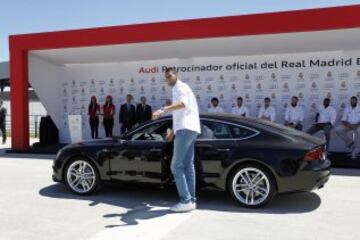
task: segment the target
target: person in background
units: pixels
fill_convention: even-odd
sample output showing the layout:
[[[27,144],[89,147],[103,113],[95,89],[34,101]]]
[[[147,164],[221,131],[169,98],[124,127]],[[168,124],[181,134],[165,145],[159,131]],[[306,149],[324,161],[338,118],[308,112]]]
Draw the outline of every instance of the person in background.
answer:
[[[324,131],[326,142],[326,148],[328,151],[330,142],[330,136],[331,130],[335,123],[336,119],[336,111],[334,107],[330,106],[330,98],[325,98],[323,101],[323,106],[320,106],[316,115],[315,122],[307,131],[308,134],[314,134],[319,131],[322,130]]]
[[[6,142],[6,119],[7,111],[5,107],[3,105],[3,100],[0,99],[0,129],[2,133],[2,144],[5,144]]]
[[[132,128],[136,122],[136,115],[135,106],[131,103],[133,98],[132,95],[128,94],[126,97],[126,103],[122,104],[120,108],[119,117],[119,121],[121,128],[121,134],[123,134]]]
[[[348,148],[351,149],[351,157],[352,159],[356,159],[357,155],[360,151],[360,107],[358,103],[358,100],[356,96],[352,96],[350,102],[350,106],[345,109],[341,120],[341,124],[337,127],[335,129],[336,134],[343,140]],[[351,133],[355,135],[355,140],[353,141],[352,137],[349,137],[348,133]]]
[[[140,103],[137,105],[136,110],[136,123],[140,124],[149,120],[151,120],[152,116],[152,109],[150,105],[146,104],[146,97],[142,96],[140,99]]]
[[[100,110],[100,106],[97,102],[97,100],[95,96],[92,96],[91,99],[90,103],[88,107],[89,122],[91,130],[91,135],[92,139],[98,138],[98,132],[99,120]]]
[[[223,113],[224,111],[221,107],[220,105],[219,107],[219,99],[215,97],[211,99],[211,104],[208,110],[209,113]]]
[[[298,98],[297,96],[293,96],[291,100],[291,104],[290,106],[286,108],[285,115],[285,126],[291,127],[301,131],[303,128],[304,111],[302,107],[298,105]]]
[[[165,78],[169,86],[172,87],[173,104],[162,108],[153,113],[153,120],[160,118],[161,114],[165,112],[171,111],[173,118],[173,130],[175,134],[173,158],[171,164],[171,170],[173,174],[180,199],[180,202],[172,207],[171,210],[175,212],[187,212],[196,209],[196,187],[195,166],[194,162],[195,156],[195,142],[200,132],[200,120],[197,101],[190,87],[185,83],[178,79],[177,71],[173,68],[168,68],[165,73]]]
[[[271,102],[271,99],[269,97],[265,97],[267,98],[264,98],[264,106],[260,108],[258,115],[258,118],[274,122],[276,118],[276,113],[274,107],[270,106]]]
[[[236,101],[236,105],[232,108],[232,114],[239,115],[244,117],[249,116],[249,112],[247,107],[245,106],[243,106],[243,99],[242,97],[238,97]]]
[[[103,106],[103,123],[106,137],[112,137],[113,135],[113,129],[114,121],[115,107],[112,102],[112,95],[111,97],[110,95],[106,97],[106,101],[104,105]]]

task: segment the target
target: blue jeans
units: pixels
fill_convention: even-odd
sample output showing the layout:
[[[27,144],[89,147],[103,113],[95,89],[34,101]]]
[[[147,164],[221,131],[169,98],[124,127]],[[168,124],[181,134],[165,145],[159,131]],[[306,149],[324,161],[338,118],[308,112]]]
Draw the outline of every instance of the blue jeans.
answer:
[[[180,202],[185,203],[192,202],[196,202],[196,191],[195,187],[196,183],[194,160],[194,154],[195,142],[199,133],[189,130],[185,129],[181,129],[176,132],[174,143],[174,151],[173,158],[171,164],[171,170],[173,174],[175,180],[178,193],[180,198]]]

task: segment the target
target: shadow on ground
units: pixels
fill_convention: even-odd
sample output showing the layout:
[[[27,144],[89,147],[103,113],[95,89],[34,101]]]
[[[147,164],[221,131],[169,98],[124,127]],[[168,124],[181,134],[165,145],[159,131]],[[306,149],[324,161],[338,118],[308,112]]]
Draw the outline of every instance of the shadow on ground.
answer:
[[[27,159],[46,160],[52,160],[54,159],[56,155],[54,154],[44,154],[26,153],[10,153],[6,151],[9,149],[1,149],[0,152],[0,158],[12,158],[22,160]]]
[[[355,169],[339,168],[333,168],[331,169],[331,173],[332,175],[349,176],[360,176],[360,169]]]
[[[43,188],[39,192],[40,196],[61,199],[73,199],[90,201],[89,206],[94,206],[98,204],[107,204],[128,209],[126,212],[114,213],[110,213],[103,216],[105,218],[119,218],[123,224],[104,226],[108,228],[120,226],[134,225],[138,224],[138,220],[150,219],[159,217],[172,213],[167,209],[178,200],[175,188],[165,189],[153,186],[126,186],[115,184],[106,184],[102,190],[96,194],[85,196],[77,195],[68,190],[65,185],[58,183]],[[321,205],[321,199],[316,193],[312,192],[283,195],[278,196],[268,205],[261,209],[250,209],[242,208],[230,198],[230,196],[224,192],[211,190],[203,190],[198,193],[199,202],[198,203],[198,210],[206,210],[224,212],[253,213],[262,214],[285,214],[292,213],[298,214],[310,212],[315,210]]]

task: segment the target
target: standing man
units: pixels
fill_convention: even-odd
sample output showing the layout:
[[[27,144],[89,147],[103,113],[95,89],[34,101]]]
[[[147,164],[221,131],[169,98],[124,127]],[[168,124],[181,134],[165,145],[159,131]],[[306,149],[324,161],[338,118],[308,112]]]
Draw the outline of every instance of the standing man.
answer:
[[[298,105],[298,98],[297,96],[293,96],[291,100],[291,106],[287,107],[285,113],[285,126],[291,127],[301,131],[303,128],[303,126],[304,112],[302,107]]]
[[[173,130],[175,134],[173,158],[171,164],[171,168],[176,184],[178,193],[181,201],[170,209],[175,212],[187,212],[196,209],[195,169],[194,164],[194,152],[195,142],[200,131],[200,121],[198,107],[196,99],[190,87],[185,83],[178,79],[177,73],[174,68],[168,68],[165,73],[165,77],[168,85],[172,87],[172,92],[173,100],[171,105],[163,107],[155,112],[153,115],[153,119],[158,119],[162,113],[171,111],[173,116]]]
[[[271,105],[270,107],[271,99],[269,97],[265,97],[267,98],[264,98],[264,106],[260,108],[258,116],[258,118],[274,122],[275,120],[276,114],[275,110]]]
[[[326,149],[329,150],[330,138],[330,136],[331,130],[335,123],[336,119],[336,111],[334,107],[330,106],[330,98],[325,98],[323,101],[323,106],[320,106],[316,115],[315,124],[313,124],[311,128],[306,132],[309,134],[313,134],[319,131],[319,130],[323,130],[325,134],[326,144]]]
[[[6,142],[6,119],[7,111],[5,107],[3,107],[3,102],[0,98],[0,129],[2,133],[2,143],[5,144]]]
[[[124,133],[132,128],[136,121],[135,118],[135,107],[131,102],[133,97],[131,96],[133,95],[128,94],[126,97],[126,104],[125,102],[122,106],[121,104],[119,115],[119,121],[121,128],[121,134],[125,134]]]
[[[351,157],[352,159],[356,159],[357,155],[360,151],[360,107],[357,102],[358,102],[358,100],[356,96],[352,96],[350,102],[350,107],[347,107],[344,111],[343,116],[341,120],[341,124],[337,127],[335,129],[336,134],[343,139],[347,147],[351,149]],[[353,139],[349,137],[348,133],[351,133],[355,135],[355,141],[353,141]]]
[[[143,95],[140,99],[140,103],[137,105],[136,110],[136,123],[140,124],[149,120],[151,120],[152,116],[152,109],[150,105],[146,104],[146,97],[144,96]]]
[[[243,106],[243,99],[242,97],[238,97],[236,103],[236,107],[235,105],[232,109],[232,114],[239,115],[244,117],[249,116],[248,108],[245,106]]]
[[[209,113],[223,113],[224,111],[220,105],[219,107],[219,99],[215,97],[211,99],[211,104],[208,110]]]

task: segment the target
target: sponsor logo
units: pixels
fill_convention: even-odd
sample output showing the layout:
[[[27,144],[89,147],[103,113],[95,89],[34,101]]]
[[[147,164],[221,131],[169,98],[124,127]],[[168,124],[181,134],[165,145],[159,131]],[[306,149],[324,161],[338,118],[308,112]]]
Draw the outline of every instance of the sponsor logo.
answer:
[[[312,82],[311,86],[312,88],[313,89],[317,89],[317,85],[316,82]]]
[[[156,73],[160,72],[159,71],[159,67],[157,66],[149,67],[145,67],[141,66],[138,72],[140,74]]]
[[[257,91],[262,91],[262,86],[259,82],[256,87]]]
[[[157,78],[153,77],[151,79],[151,85],[156,85],[157,83],[156,79]]]

